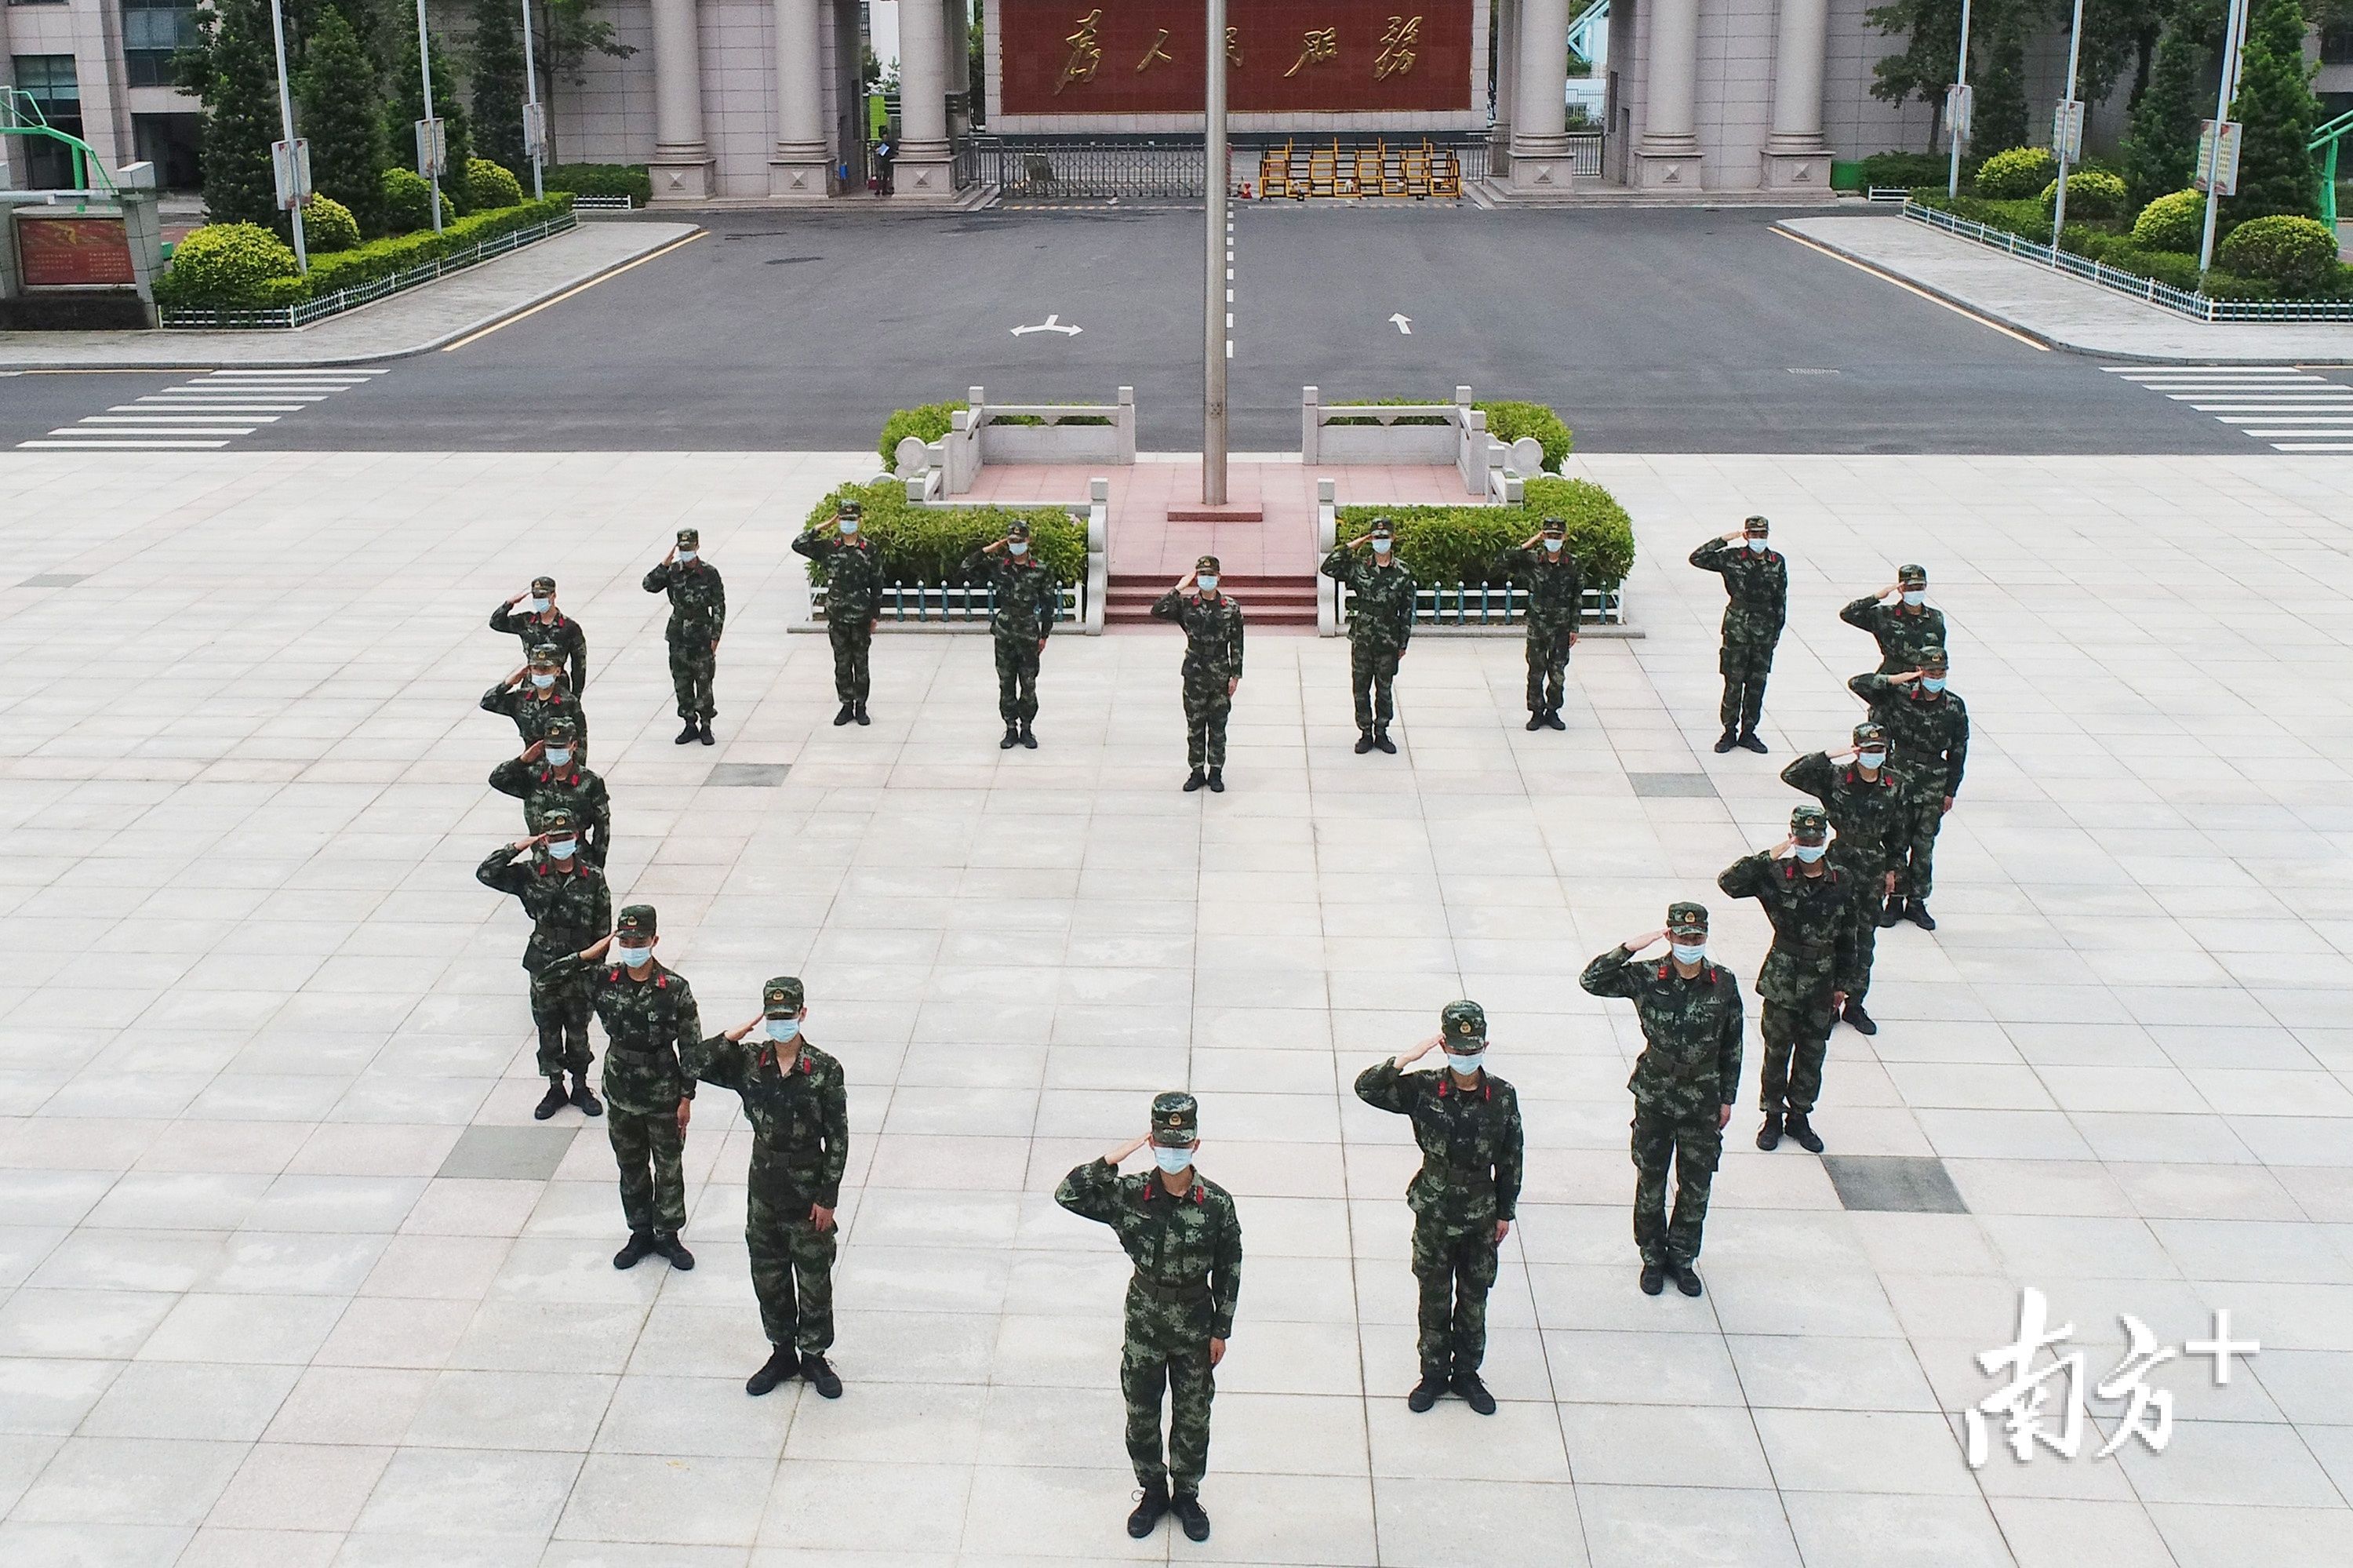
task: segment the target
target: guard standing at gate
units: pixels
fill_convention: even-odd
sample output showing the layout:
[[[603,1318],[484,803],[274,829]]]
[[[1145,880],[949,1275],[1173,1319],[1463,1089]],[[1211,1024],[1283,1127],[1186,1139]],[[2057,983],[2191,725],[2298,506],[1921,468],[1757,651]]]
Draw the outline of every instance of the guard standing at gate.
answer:
[[[1707,541],[1692,552],[1690,565],[1722,576],[1728,600],[1722,620],[1719,666],[1724,683],[1719,715],[1723,731],[1713,750],[1723,755],[1737,746],[1763,755],[1768,748],[1756,732],[1774,652],[1787,618],[1788,563],[1769,544],[1769,521],[1762,516],[1749,516],[1742,531]]]
[[[1222,793],[1227,724],[1242,671],[1244,639],[1243,615],[1239,603],[1219,591],[1220,571],[1218,556],[1202,556],[1193,569],[1151,607],[1154,618],[1178,621],[1188,641],[1182,666],[1183,701],[1187,719],[1189,775],[1183,788],[1187,793],[1205,787]],[[1190,585],[1198,590],[1189,596],[1184,591]]]
[[[866,706],[871,683],[870,650],[879,607],[881,575],[879,554],[862,533],[862,508],[858,501],[843,500],[827,524],[812,524],[792,542],[792,550],[822,565],[826,585],[826,612],[839,709],[833,720],[835,726],[871,724]]]

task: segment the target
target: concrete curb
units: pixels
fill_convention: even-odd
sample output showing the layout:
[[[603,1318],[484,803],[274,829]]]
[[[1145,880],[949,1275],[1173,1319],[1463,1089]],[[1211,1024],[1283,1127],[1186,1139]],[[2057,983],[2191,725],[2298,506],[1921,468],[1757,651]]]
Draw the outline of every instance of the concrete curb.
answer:
[[[195,352],[166,361],[98,357],[79,357],[0,364],[0,369],[10,372],[100,371],[170,374],[180,371],[219,369],[298,369],[370,365],[397,360],[433,351],[526,312],[562,294],[638,261],[702,230],[700,225],[667,223],[643,226],[654,232],[635,249],[545,285],[491,312],[418,343],[374,352],[340,354],[330,351],[303,355],[222,357]],[[393,295],[348,313],[353,317],[407,296]],[[194,351],[211,334],[192,333],[182,334]],[[285,335],[296,339],[303,329],[292,329]]]

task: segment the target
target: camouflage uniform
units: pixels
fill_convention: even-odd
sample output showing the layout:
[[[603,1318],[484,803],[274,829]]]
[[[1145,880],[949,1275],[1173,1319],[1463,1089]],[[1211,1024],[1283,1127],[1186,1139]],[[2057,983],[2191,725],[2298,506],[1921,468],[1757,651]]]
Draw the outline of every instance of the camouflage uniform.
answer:
[[[1837,834],[1829,859],[1850,877],[1853,897],[1853,931],[1848,968],[1838,979],[1849,1008],[1856,1007],[1867,995],[1875,953],[1875,934],[1886,904],[1886,873],[1897,869],[1910,842],[1917,813],[1916,796],[1903,770],[1884,761],[1874,778],[1864,778],[1858,763],[1833,764],[1826,752],[1802,756],[1781,772],[1782,781],[1820,801]],[[1875,723],[1857,726],[1853,737],[1859,749],[1868,744],[1886,747],[1885,732]]]
[[[1406,1073],[1389,1057],[1363,1071],[1354,1083],[1357,1097],[1375,1108],[1408,1117],[1423,1162],[1406,1191],[1413,1215],[1412,1267],[1419,1286],[1418,1351],[1424,1374],[1442,1380],[1477,1372],[1484,1360],[1487,1297],[1498,1273],[1497,1223],[1514,1221],[1524,1171],[1524,1134],[1513,1086],[1482,1069],[1478,1086],[1464,1091],[1447,1068]],[[1486,1025],[1483,1012],[1475,1003],[1455,1002],[1441,1012],[1440,1033],[1449,1047],[1464,1055],[1484,1053]]]
[[[706,723],[714,714],[715,648],[725,629],[726,609],[723,584],[716,569],[699,556],[691,562],[664,561],[646,574],[641,586],[648,593],[667,592],[671,609],[665,634],[678,715],[683,719]],[[676,535],[679,548],[699,551],[699,531],[682,528]]]
[[[1713,538],[1692,552],[1690,565],[1722,575],[1728,600],[1721,623],[1720,671],[1725,681],[1719,715],[1725,737],[1754,737],[1776,646],[1787,619],[1788,564],[1782,554],[1768,547],[1760,551]],[[1765,519],[1750,518],[1752,536],[1764,537],[1753,526]]]
[[[1197,592],[1189,596],[1173,588],[1151,607],[1154,618],[1179,622],[1188,641],[1182,667],[1183,700],[1188,731],[1187,758],[1193,769],[1220,769],[1225,760],[1227,726],[1232,701],[1228,685],[1242,677],[1245,620],[1240,605],[1228,595]],[[1196,571],[1219,572],[1216,556],[1202,556]]]
[[[530,976],[530,1006],[538,1035],[537,1066],[541,1075],[553,1080],[567,1071],[585,1075],[592,1058],[587,1029],[591,991],[582,976],[557,971],[554,965],[601,938],[610,928],[612,911],[609,888],[598,866],[579,851],[569,869],[559,868],[542,850],[520,863],[516,857],[528,852],[504,846],[490,853],[478,867],[477,878],[482,885],[517,898],[534,925],[521,963]],[[572,831],[576,825],[563,808],[555,808],[543,831]]]
[[[1953,692],[1928,693],[1919,682],[1898,683],[1881,674],[1866,674],[1849,680],[1849,689],[1869,705],[1873,719],[1885,729],[1904,760],[1913,809],[1909,832],[1894,858],[1899,879],[1891,904],[1923,904],[1933,890],[1933,855],[1947,798],[1957,798],[1965,768],[1969,733],[1966,705]],[[1946,657],[1941,647],[1923,650],[1921,659],[1937,675],[1943,675]]]
[[[1031,551],[1021,556],[976,549],[965,557],[959,569],[969,581],[986,583],[991,590],[990,620],[999,694],[999,716],[1010,732],[1031,726],[1038,709],[1036,684],[1040,667],[1041,641],[1049,636],[1061,611],[1060,584]],[[1008,540],[1029,541],[1028,525],[1017,523],[1008,528]]]
[[[1774,938],[1757,980],[1765,1056],[1761,1073],[1762,1105],[1768,1118],[1809,1116],[1819,1096],[1838,976],[1852,969],[1852,879],[1827,857],[1820,875],[1808,875],[1796,857],[1778,860],[1769,850],[1742,857],[1719,874],[1718,886],[1730,896],[1757,898],[1774,928]],[[1795,809],[1790,828],[1801,844],[1824,842],[1829,823],[1820,807],[1809,804]]]
[[[1579,983],[1591,995],[1633,1001],[1646,1044],[1627,1086],[1635,1097],[1630,1151],[1638,1172],[1632,1222],[1635,1241],[1644,1265],[1688,1269],[1701,1251],[1703,1227],[1722,1150],[1721,1111],[1736,1102],[1742,1066],[1744,1004],[1732,972],[1703,957],[1694,978],[1683,978],[1670,954],[1654,960],[1636,960],[1622,944],[1597,957],[1584,969]],[[1667,927],[1671,938],[1704,943],[1707,914],[1701,905],[1679,902],[1669,907]],[[1665,1194],[1672,1157],[1676,1185],[1672,1219],[1669,1220]]]
[[[588,662],[584,630],[552,604],[544,613],[527,610],[518,615],[512,605],[502,604],[494,609],[489,623],[492,630],[518,635],[526,655],[543,643],[560,649],[571,692],[584,694]],[[533,592],[543,599],[554,594],[556,585],[554,578],[543,576],[533,580]]]
[[[585,743],[588,734],[587,718],[577,696],[565,689],[559,673],[554,685],[543,690],[531,685],[528,677],[515,683],[501,683],[486,692],[479,704],[483,710],[507,716],[513,722],[525,746],[544,740],[554,724],[568,720],[576,739]],[[547,673],[555,669],[561,654],[553,645],[542,645],[532,652],[532,668]]]
[[[487,782],[496,790],[522,800],[525,825],[533,835],[545,830],[549,812],[560,809],[569,813],[574,826],[580,831],[580,853],[600,868],[607,862],[611,827],[609,796],[603,778],[581,764],[577,749],[563,769],[545,760],[506,759],[491,770]],[[548,726],[548,745],[576,745],[574,727],[559,717]],[[609,927],[608,923],[586,939],[592,941]]]
[[[1351,673],[1356,722],[1362,736],[1385,738],[1394,713],[1393,683],[1412,633],[1417,584],[1392,549],[1387,567],[1373,558],[1359,559],[1345,542],[1335,548],[1322,563],[1321,574],[1345,585],[1349,593],[1347,631],[1351,647]],[[1375,520],[1374,533],[1387,534],[1387,520]]]
[[[1880,595],[1868,595],[1851,602],[1841,609],[1841,620],[1872,633],[1883,655],[1877,673],[1883,675],[1905,673],[1919,667],[1919,655],[1928,646],[1946,646],[1946,620],[1942,611],[1927,605],[1886,604]],[[1926,575],[1923,567],[1908,565],[1899,568],[1898,585],[1907,591],[1926,591]]]
[[[1226,1191],[1195,1172],[1188,1192],[1172,1195],[1156,1168],[1124,1177],[1109,1160],[1099,1159],[1074,1168],[1056,1189],[1056,1201],[1072,1213],[1110,1225],[1136,1267],[1125,1297],[1121,1381],[1126,1406],[1126,1445],[1136,1478],[1147,1490],[1169,1483],[1179,1496],[1196,1492],[1205,1474],[1215,1382],[1208,1341],[1231,1338],[1243,1248],[1235,1206]],[[1156,1096],[1151,1111],[1155,1139],[1169,1147],[1187,1147],[1198,1138],[1194,1097],[1179,1093]],[[1164,1463],[1160,1415],[1164,1387],[1171,1404]]]
[[[812,525],[792,542],[792,550],[823,566],[826,586],[826,619],[832,651],[838,702],[854,710],[867,703],[871,683],[870,651],[881,586],[879,551],[860,534],[828,534]],[[860,510],[855,503],[843,503],[838,514],[844,519],[859,519]]]
[[[632,1233],[674,1237],[685,1220],[681,1164],[683,1136],[676,1118],[679,1102],[694,1097],[694,1082],[681,1065],[681,1052],[691,1053],[701,1038],[701,1020],[689,982],[655,960],[642,982],[610,958],[594,963],[575,954],[552,962],[548,972],[561,979],[583,978],[607,1038],[603,1086],[609,1107],[608,1134],[616,1156],[625,1217]],[[619,914],[616,934],[655,934],[657,921],[651,906],[628,906]]]
[[[1582,609],[1583,583],[1580,564],[1566,545],[1556,553],[1542,546],[1508,551],[1499,564],[1506,576],[1527,588],[1525,656],[1527,709],[1532,715],[1557,717],[1565,694],[1566,672]],[[1556,520],[1546,519],[1544,532],[1553,535]]]
[[[815,1226],[811,1207],[837,1208],[848,1154],[845,1075],[839,1061],[800,1038],[791,1061],[781,1060],[777,1042],[759,1033],[736,1043],[721,1033],[688,1052],[690,1068],[700,1080],[739,1093],[754,1134],[748,1181],[746,1235],[751,1277],[766,1337],[774,1346],[822,1354],[834,1340],[832,1271],[837,1251],[837,1231]],[[780,976],[764,987],[765,1017],[797,1015],[805,997],[800,980]]]

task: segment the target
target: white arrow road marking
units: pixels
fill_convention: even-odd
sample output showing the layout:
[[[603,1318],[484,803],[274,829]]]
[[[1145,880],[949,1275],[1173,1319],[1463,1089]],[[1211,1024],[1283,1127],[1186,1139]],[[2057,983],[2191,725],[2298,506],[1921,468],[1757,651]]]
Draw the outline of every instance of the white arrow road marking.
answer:
[[[1388,319],[1395,324],[1401,334],[1411,335],[1412,330],[1409,318],[1402,313],[1394,313]]]
[[[1079,325],[1060,323],[1058,313],[1050,313],[1044,323],[1030,325],[1018,325],[1009,330],[1013,335],[1022,335],[1038,332],[1050,332],[1067,335],[1077,335],[1084,330]]]

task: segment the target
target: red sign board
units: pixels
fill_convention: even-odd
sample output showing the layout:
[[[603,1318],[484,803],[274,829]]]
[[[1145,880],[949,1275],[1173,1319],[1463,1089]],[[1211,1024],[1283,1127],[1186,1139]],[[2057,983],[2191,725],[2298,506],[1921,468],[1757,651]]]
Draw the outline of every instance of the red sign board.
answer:
[[[1472,109],[1472,0],[1232,0],[1228,41],[1229,109],[1236,112],[1426,112]],[[1039,115],[1201,112],[1204,101],[1205,28],[1198,0],[1000,0],[1003,112]]]
[[[37,217],[20,211],[15,225],[22,280],[26,287],[46,287],[135,284],[136,275],[124,220],[118,217]]]

